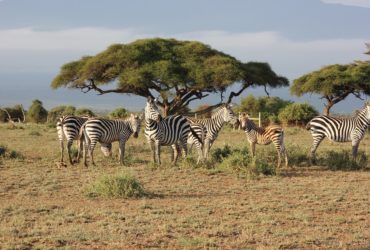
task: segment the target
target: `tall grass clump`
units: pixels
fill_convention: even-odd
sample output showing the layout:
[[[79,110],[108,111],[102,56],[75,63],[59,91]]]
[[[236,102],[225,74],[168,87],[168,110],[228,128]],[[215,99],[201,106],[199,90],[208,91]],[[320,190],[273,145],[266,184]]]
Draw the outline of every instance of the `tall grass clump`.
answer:
[[[18,152],[14,150],[9,149],[8,147],[4,145],[0,145],[0,158],[7,159],[23,159],[23,156]]]
[[[250,153],[248,147],[238,148],[230,148],[227,144],[222,148],[215,149],[212,155],[213,161],[217,162],[216,167],[222,170],[236,172],[239,174],[244,174],[249,177],[257,176],[262,175],[275,175],[275,163],[272,163],[270,159],[265,156],[267,155],[259,155],[253,158]]]
[[[142,186],[137,179],[132,176],[125,174],[120,174],[116,175],[106,175],[99,178],[93,183],[88,186],[84,189],[84,192],[87,197],[94,197],[115,198],[139,198],[144,196],[147,194],[144,190]]]
[[[353,159],[352,154],[351,152],[343,150],[339,152],[330,150],[330,151],[325,152],[324,156],[320,159],[319,158],[320,165],[326,166],[328,169],[333,170],[363,170],[367,168],[368,168],[368,159],[365,153],[363,152],[359,152],[356,160]]]

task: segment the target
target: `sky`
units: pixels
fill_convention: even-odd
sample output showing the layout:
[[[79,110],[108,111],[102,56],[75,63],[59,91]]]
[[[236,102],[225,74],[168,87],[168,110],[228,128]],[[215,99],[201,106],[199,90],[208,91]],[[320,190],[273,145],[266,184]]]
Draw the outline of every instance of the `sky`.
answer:
[[[161,37],[200,41],[231,55],[244,62],[253,61],[268,62],[278,74],[286,76],[291,82],[296,78],[326,65],[351,63],[355,60],[369,60],[369,56],[364,54],[366,50],[365,42],[370,42],[369,26],[370,22],[370,0],[189,0],[185,1],[159,0],[154,1],[146,0],[127,1],[123,0],[62,0],[0,0],[0,106],[9,106],[21,103],[27,108],[34,99],[40,99],[48,109],[58,105],[72,105],[80,107],[89,107],[100,110],[124,107],[134,111],[141,110],[146,100],[142,97],[114,94],[99,96],[92,92],[84,94],[78,90],[62,89],[52,90],[49,85],[63,64],[86,55],[93,55],[103,50],[113,43],[128,43],[141,38]],[[315,95],[306,95],[300,98],[289,95],[289,88],[270,89],[271,95],[299,102],[308,102],[321,112],[325,102]],[[351,97],[333,107],[335,113],[348,113],[362,106],[362,101]],[[246,90],[241,97],[251,94],[261,96],[265,94],[261,88],[252,88]],[[193,107],[203,103],[216,103],[220,100],[218,95],[194,103]]]

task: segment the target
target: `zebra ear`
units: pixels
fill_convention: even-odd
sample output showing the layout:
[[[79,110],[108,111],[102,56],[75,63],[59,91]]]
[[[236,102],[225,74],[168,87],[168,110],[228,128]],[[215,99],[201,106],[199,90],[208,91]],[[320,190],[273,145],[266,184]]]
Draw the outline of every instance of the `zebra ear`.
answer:
[[[147,97],[147,102],[152,103],[153,102],[153,98],[150,96]]]

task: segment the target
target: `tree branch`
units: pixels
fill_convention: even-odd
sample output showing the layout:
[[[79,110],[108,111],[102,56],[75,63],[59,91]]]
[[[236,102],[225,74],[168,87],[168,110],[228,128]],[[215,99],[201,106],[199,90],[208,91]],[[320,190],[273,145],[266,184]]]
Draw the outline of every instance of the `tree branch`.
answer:
[[[244,90],[250,86],[250,84],[246,84],[248,85],[243,85],[243,87],[237,92],[231,92],[228,98],[228,99],[227,103],[231,103],[233,97],[239,96]]]

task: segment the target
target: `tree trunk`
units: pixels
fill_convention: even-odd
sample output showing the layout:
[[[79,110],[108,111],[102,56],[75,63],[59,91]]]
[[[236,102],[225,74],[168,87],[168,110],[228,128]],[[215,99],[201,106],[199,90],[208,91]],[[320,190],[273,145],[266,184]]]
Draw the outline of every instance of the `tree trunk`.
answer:
[[[330,101],[329,100],[325,106],[324,110],[323,111],[323,115],[325,115],[329,116],[330,114],[330,110],[334,104],[334,103]]]

